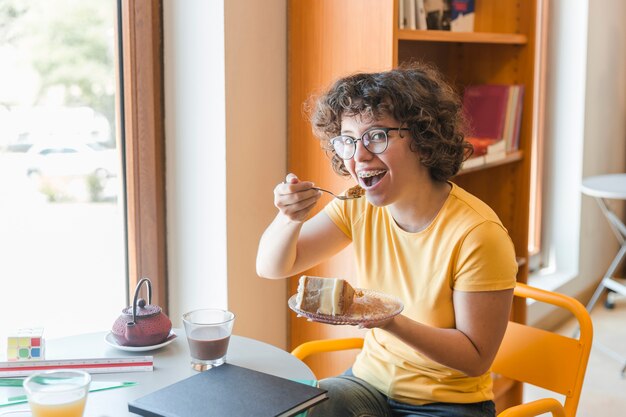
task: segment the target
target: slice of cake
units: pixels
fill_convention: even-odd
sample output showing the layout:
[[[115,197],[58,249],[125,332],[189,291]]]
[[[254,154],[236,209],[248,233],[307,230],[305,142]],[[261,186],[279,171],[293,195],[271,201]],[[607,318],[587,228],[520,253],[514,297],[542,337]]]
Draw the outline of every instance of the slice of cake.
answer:
[[[359,185],[355,185],[347,190],[346,193],[345,193],[347,197],[354,198],[358,198],[364,195],[365,194],[365,190]]]
[[[301,310],[312,313],[328,315],[343,315],[352,304],[355,293],[354,289],[348,282],[343,279],[337,278],[324,278],[304,275],[300,277],[296,301],[296,307]]]

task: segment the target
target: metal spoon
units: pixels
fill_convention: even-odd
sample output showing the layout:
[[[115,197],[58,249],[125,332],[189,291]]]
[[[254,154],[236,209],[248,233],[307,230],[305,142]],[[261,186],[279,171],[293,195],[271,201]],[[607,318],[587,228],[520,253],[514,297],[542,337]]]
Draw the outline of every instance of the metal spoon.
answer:
[[[360,198],[363,195],[338,195],[328,190],[322,188],[316,187],[311,187],[314,189],[320,191],[325,192],[340,200],[347,200]]]

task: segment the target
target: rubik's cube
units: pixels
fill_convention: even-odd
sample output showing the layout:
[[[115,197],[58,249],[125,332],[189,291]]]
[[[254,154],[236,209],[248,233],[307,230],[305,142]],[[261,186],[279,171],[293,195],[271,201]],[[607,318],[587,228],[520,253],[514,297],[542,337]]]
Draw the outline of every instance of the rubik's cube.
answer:
[[[7,342],[7,360],[12,361],[44,360],[45,342],[43,336],[43,328],[24,328],[9,336]]]

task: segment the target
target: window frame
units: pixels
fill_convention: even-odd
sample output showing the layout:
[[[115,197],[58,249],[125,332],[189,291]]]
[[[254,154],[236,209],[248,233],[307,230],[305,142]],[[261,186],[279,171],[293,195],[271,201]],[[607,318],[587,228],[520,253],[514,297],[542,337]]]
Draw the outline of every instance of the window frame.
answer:
[[[124,150],[123,164],[125,175],[125,210],[128,284],[126,297],[128,302],[139,280],[144,277],[150,278],[152,285],[152,303],[161,306],[167,314],[168,307],[167,282],[165,192],[165,136],[164,115],[163,34],[162,0],[134,1],[118,0],[121,56],[118,90],[122,92],[117,108],[120,129],[123,129],[123,135],[118,135],[122,142],[120,148]]]
[[[538,15],[537,20],[541,23],[537,26],[535,35],[537,39],[538,47],[536,51],[535,68],[536,80],[533,97],[533,133],[530,182],[528,258],[529,270],[531,274],[540,270],[548,261],[547,253],[543,248],[542,230],[543,214],[543,201],[542,196],[544,187],[543,179],[546,174],[544,167],[545,141],[546,131],[545,121],[546,105],[546,77],[548,52],[548,33],[549,9],[547,1],[542,1],[537,11]]]

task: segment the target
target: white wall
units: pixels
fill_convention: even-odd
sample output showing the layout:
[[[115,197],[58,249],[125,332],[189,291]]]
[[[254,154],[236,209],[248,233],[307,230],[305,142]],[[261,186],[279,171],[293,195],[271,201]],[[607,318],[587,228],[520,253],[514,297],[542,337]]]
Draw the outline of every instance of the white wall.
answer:
[[[175,326],[180,326],[180,315],[190,309],[206,306],[229,307],[237,316],[234,332],[285,347],[287,342],[286,283],[261,280],[255,273],[256,248],[261,234],[274,215],[272,189],[284,177],[286,164],[286,0],[268,0],[261,2],[241,0],[164,0],[166,152],[167,233],[170,314]]]
[[[582,173],[582,153],[584,140],[587,44],[587,0],[575,0],[576,5],[571,8],[571,0],[567,1],[551,1],[548,13],[548,46],[546,76],[546,105],[544,150],[546,154],[543,181],[545,200],[543,238],[542,243],[544,247],[559,248],[549,252],[551,269],[556,270],[563,274],[576,275],[578,267],[578,253],[580,204],[581,196],[579,190],[580,180]],[[564,205],[570,209],[563,210]]]
[[[277,212],[273,204],[273,189],[286,175],[287,135],[287,13],[286,0],[251,1],[247,0],[226,0],[225,5],[226,37],[226,103],[227,159],[228,283],[229,305],[239,316],[237,330],[241,334],[272,343],[287,348],[287,282],[261,279],[255,273],[256,253],[260,236]]]
[[[587,62],[587,86],[585,124],[585,137],[583,167],[583,177],[595,175],[626,172],[626,27],[622,18],[626,15],[626,3],[622,0],[594,0],[589,2],[589,30]],[[581,237],[580,253],[581,261],[580,273],[588,285],[595,284],[608,267],[619,247],[618,243],[598,205],[591,197],[584,196],[582,200]],[[613,208],[619,211],[624,205],[617,201],[612,201]]]
[[[225,151],[225,135],[224,38],[223,5],[221,1],[187,0],[183,1],[165,0],[163,5],[165,65],[164,69],[165,89],[167,239],[169,294],[169,312],[175,326],[181,326],[180,316],[186,311],[207,306],[227,308],[226,227],[224,220],[226,213]]]
[[[622,22],[626,7],[626,3],[621,0],[551,0],[549,13],[549,42],[546,93],[546,147],[544,189],[543,249],[550,251],[551,267],[546,276],[531,278],[531,284],[548,287],[580,298],[585,303],[617,251],[617,242],[593,199],[581,195],[580,184],[585,176],[626,171],[626,29]],[[544,319],[549,310],[532,306],[529,311],[529,322]],[[542,285],[541,280],[554,279],[554,284]]]

